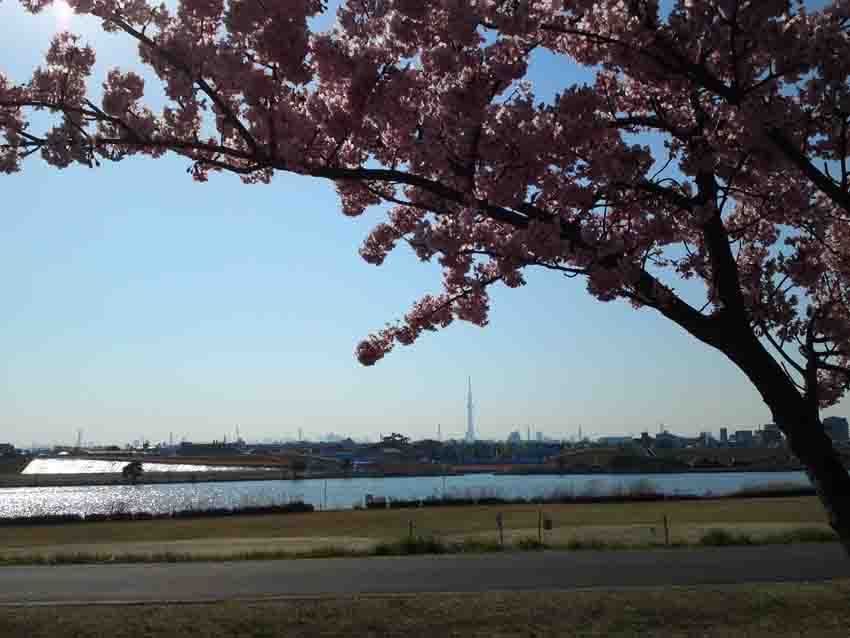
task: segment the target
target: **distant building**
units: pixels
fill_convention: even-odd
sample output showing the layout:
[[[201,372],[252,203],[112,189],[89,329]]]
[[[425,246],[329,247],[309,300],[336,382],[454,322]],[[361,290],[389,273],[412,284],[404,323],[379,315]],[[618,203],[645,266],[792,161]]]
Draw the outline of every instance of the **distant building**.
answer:
[[[655,449],[680,449],[685,447],[685,439],[669,432],[665,430],[659,433],[655,438]]]
[[[0,456],[15,456],[17,452],[15,447],[11,444],[5,443],[0,443]]]
[[[507,443],[518,444],[522,442],[522,437],[519,431],[514,431],[507,437]]]
[[[835,442],[845,442],[850,440],[850,426],[846,418],[832,416],[834,417],[827,417],[823,419],[823,426],[828,436]]]
[[[766,446],[772,446],[781,445],[783,441],[783,435],[778,425],[770,423],[765,425],[762,431],[762,443]]]
[[[611,447],[618,447],[633,444],[633,437],[613,436],[607,436],[605,437],[601,437],[596,441],[600,446]]]
[[[176,452],[178,456],[225,456],[238,455],[242,452],[237,444],[229,444],[217,442],[207,443],[202,443],[182,442]]]
[[[468,382],[467,411],[467,431],[465,437],[465,441],[468,443],[474,443],[476,440],[476,436],[474,422],[474,407],[471,386],[471,377],[469,377]]]
[[[756,441],[754,433],[752,430],[737,430],[734,435],[734,439],[736,447],[753,447]]]
[[[401,434],[393,432],[388,436],[382,436],[381,441],[381,447],[402,448],[407,446],[411,443],[409,438]]]
[[[718,442],[714,438],[709,431],[705,431],[700,434],[700,438],[699,445],[706,448],[717,447]]]
[[[726,427],[720,429],[720,443],[724,445],[728,445],[729,441],[728,428],[724,428]]]

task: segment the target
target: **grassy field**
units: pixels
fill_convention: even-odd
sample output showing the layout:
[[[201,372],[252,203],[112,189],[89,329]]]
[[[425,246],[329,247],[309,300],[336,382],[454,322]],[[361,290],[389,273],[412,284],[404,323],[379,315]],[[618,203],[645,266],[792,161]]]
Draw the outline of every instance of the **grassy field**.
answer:
[[[297,539],[268,539],[252,544],[239,539],[228,539],[217,543],[200,540],[164,543],[45,546],[35,550],[8,551],[0,554],[0,567],[31,565],[57,566],[61,565],[117,564],[295,560],[300,559],[453,554],[471,554],[540,551],[549,549],[574,551],[589,550],[603,551],[645,549],[660,551],[704,547],[837,542],[834,531],[818,527],[800,527],[774,532],[757,537],[747,533],[716,528],[709,529],[699,539],[686,543],[679,540],[667,547],[657,541],[641,545],[605,541],[597,538],[576,539],[563,543],[542,542],[532,535],[520,536],[506,542],[469,538],[448,541],[430,537],[411,537],[390,541],[377,542],[366,539]]]
[[[385,636],[412,638],[434,638],[442,636],[504,638],[511,636],[536,637],[557,636],[581,638],[632,638],[638,636],[719,638],[770,638],[790,636],[816,636],[820,638],[846,638],[850,619],[850,582],[836,582],[821,584],[784,584],[660,589],[633,591],[522,592],[477,594],[418,594],[414,596],[371,596],[169,606],[160,605],[0,608],[0,635],[39,638],[100,638],[171,637],[240,638]]]
[[[203,519],[87,523],[38,526],[0,526],[0,556],[30,554],[42,551],[68,551],[125,553],[206,551],[211,554],[259,551],[307,551],[317,547],[364,548],[381,541],[394,540],[408,536],[412,520],[416,536],[432,536],[450,541],[469,539],[487,541],[498,539],[495,516],[502,511],[506,544],[537,534],[538,507],[533,505],[451,507],[396,510],[337,511],[300,514],[227,517]],[[669,517],[672,542],[696,542],[710,529],[721,528],[757,538],[803,527],[826,527],[826,517],[816,497],[741,499],[647,503],[561,505],[543,505],[542,512],[553,521],[553,530],[544,532],[545,541],[553,546],[591,540],[630,545],[643,545],[661,542],[664,538],[663,517]]]

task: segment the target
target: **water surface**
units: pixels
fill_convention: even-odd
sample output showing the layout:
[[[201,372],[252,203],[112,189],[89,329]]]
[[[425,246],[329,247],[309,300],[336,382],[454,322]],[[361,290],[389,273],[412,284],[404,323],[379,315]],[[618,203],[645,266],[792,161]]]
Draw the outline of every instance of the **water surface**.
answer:
[[[249,481],[145,485],[30,487],[0,489],[0,517],[27,516],[49,514],[89,514],[122,511],[161,513],[178,510],[277,504],[298,500],[312,504],[318,509],[346,509],[363,504],[366,495],[384,496],[393,499],[423,499],[442,496],[524,498],[561,495],[604,495],[632,489],[638,484],[669,495],[721,495],[733,493],[744,488],[780,484],[804,487],[811,484],[803,472],[742,473],[701,473],[646,475],[583,475],[513,476],[476,474],[446,477],[372,478]]]

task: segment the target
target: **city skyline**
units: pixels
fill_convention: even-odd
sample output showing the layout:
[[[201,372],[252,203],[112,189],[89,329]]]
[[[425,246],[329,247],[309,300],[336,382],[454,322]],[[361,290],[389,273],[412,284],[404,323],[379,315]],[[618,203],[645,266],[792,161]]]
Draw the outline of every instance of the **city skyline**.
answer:
[[[447,438],[428,436],[409,439],[413,441],[437,440],[443,442],[468,443],[493,443],[506,441],[545,443],[597,443],[617,445],[626,440],[639,441],[643,435],[653,436],[663,434],[683,439],[703,439],[724,443],[724,431],[733,437],[739,432],[754,434],[777,428],[772,422],[758,425],[742,424],[711,429],[703,429],[696,435],[669,428],[661,424],[656,432],[644,430],[637,434],[619,435],[598,435],[580,430],[561,436],[526,425],[525,434],[519,426],[503,437],[493,436],[476,436],[470,441],[468,428],[463,436],[452,436]],[[102,447],[114,445],[140,447],[144,444],[174,448],[183,443],[199,443],[256,445],[306,443],[322,443],[331,444],[350,440],[359,444],[380,443],[386,436],[385,432],[373,437],[349,436],[333,432],[318,434],[299,432],[297,436],[282,435],[277,437],[245,438],[240,435],[237,428],[235,432],[221,434],[201,440],[174,436],[173,431],[164,439],[142,435],[129,441],[105,440],[92,440],[84,437],[84,430],[78,429],[74,432],[75,440],[71,442],[51,441],[32,441],[27,445],[15,445],[20,449],[40,450],[57,448],[78,449]],[[843,417],[830,417],[826,419],[837,419],[846,423],[847,419]]]
[[[530,424],[516,424],[501,434],[481,433],[471,427],[471,392],[467,395],[466,412],[466,431],[455,433],[443,431],[442,424],[436,424],[436,433],[425,433],[420,436],[410,436],[412,440],[435,440],[465,442],[511,440],[518,433],[520,441],[593,441],[609,438],[640,438],[641,434],[647,433],[651,436],[661,432],[693,438],[708,434],[715,439],[722,440],[722,431],[726,430],[733,435],[738,430],[759,431],[772,423],[767,422],[754,424],[736,423],[715,426],[707,425],[692,428],[678,427],[662,423],[635,431],[622,429],[612,432],[598,433],[578,425],[571,430],[549,430]],[[146,441],[152,444],[167,444],[171,446],[183,441],[233,441],[242,440],[252,444],[305,441],[310,442],[332,442],[349,438],[358,442],[378,442],[386,435],[386,431],[362,435],[331,431],[323,432],[312,432],[302,427],[289,431],[278,432],[274,435],[243,436],[240,432],[241,425],[235,425],[229,430],[210,431],[208,436],[191,437],[171,430],[163,437],[142,432],[127,440],[89,437],[84,429],[79,427],[72,430],[65,439],[46,440],[37,436],[28,440],[8,440],[21,449],[42,449],[56,447],[85,447],[111,445],[140,444]],[[391,430],[405,435],[405,428],[399,425]],[[470,430],[474,435],[470,439]]]

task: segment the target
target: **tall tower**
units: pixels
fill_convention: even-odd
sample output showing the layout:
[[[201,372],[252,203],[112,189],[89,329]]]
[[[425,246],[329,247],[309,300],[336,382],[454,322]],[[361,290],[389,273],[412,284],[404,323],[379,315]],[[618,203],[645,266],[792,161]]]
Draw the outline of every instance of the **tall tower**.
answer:
[[[474,427],[473,410],[473,403],[471,385],[471,377],[469,377],[468,384],[467,409],[467,419],[468,425],[465,439],[467,443],[473,443],[476,439]]]

